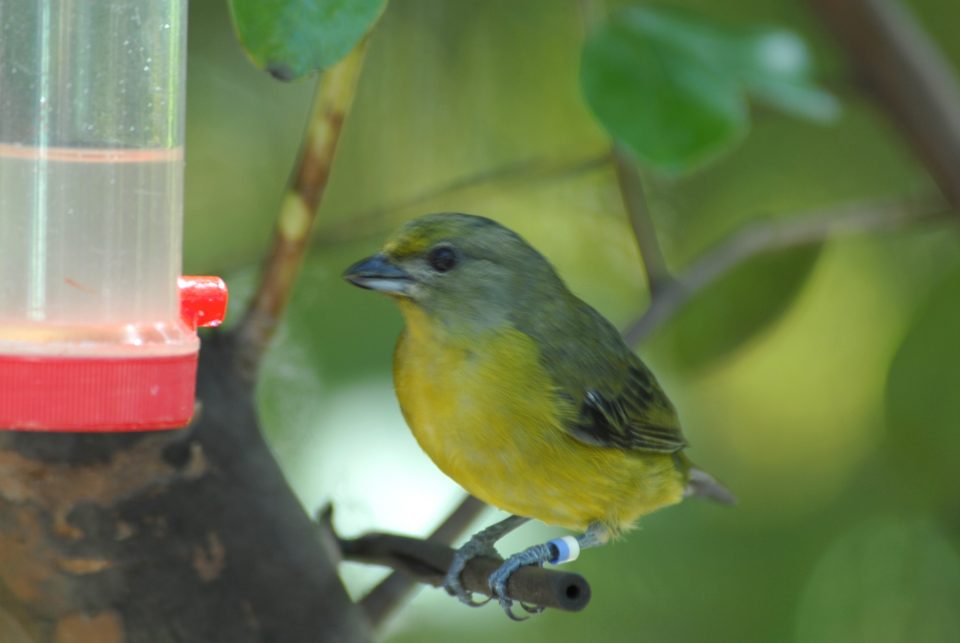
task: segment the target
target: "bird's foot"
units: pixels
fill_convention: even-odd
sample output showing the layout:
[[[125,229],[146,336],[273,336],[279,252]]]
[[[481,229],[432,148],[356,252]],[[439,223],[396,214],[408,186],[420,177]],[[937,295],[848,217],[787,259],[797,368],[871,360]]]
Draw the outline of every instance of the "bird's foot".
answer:
[[[463,587],[460,577],[467,563],[474,558],[483,557],[501,557],[493,546],[481,538],[474,537],[456,551],[452,562],[446,574],[443,585],[444,589],[451,595],[456,597],[463,603],[472,607],[478,607],[484,605],[492,599],[489,598],[479,601],[474,599],[472,594]]]
[[[550,542],[533,546],[506,559],[502,565],[490,575],[488,582],[491,592],[498,600],[501,607],[510,619],[517,621],[525,620],[529,617],[517,616],[513,610],[513,600],[507,594],[507,583],[512,574],[522,567],[534,565],[541,566],[546,562],[555,562],[558,557],[555,545]],[[531,606],[520,602],[521,607],[529,614],[539,614],[545,609],[540,606]]]

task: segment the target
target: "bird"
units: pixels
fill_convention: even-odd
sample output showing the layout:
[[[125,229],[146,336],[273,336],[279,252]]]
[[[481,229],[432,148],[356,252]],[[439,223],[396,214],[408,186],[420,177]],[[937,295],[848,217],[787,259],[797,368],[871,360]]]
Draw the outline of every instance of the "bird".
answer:
[[[509,617],[519,620],[505,586],[511,574],[524,565],[559,564],[576,558],[582,550],[603,545],[628,530],[640,517],[694,495],[731,505],[736,500],[727,488],[688,459],[677,412],[648,366],[626,345],[614,325],[570,291],[549,261],[515,232],[489,218],[460,212],[423,215],[402,225],[376,253],[351,265],[342,275],[350,284],[390,296],[397,304],[406,323],[394,350],[393,377],[401,412],[420,447],[442,471],[477,498],[512,515],[472,536],[456,553],[444,581],[447,591],[469,605],[483,605],[461,586],[460,575],[468,561],[477,556],[499,556],[494,546],[504,535],[532,519],[579,533],[537,544],[506,558],[488,580],[491,592]],[[521,605],[530,613],[543,609]]]

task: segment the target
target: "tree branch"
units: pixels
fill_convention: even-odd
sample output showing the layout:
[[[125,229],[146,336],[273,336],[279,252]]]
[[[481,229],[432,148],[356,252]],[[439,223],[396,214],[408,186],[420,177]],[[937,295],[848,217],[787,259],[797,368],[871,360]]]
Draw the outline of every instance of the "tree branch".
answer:
[[[452,562],[455,550],[435,541],[382,533],[371,533],[356,539],[338,540],[344,559],[391,567],[412,576],[419,582],[441,587],[447,570]],[[569,611],[581,611],[590,600],[590,589],[585,579],[577,574],[532,566],[519,568],[510,578],[506,586],[509,596],[524,603]],[[491,596],[486,579],[503,563],[502,559],[483,557],[470,560],[461,575],[464,588],[471,592]]]
[[[942,200],[931,198],[925,200],[909,199],[887,202],[855,204],[841,209],[797,215],[782,220],[753,223],[734,234],[706,253],[652,298],[650,305],[643,315],[627,327],[623,336],[630,346],[644,339],[680,310],[693,296],[713,283],[736,267],[756,256],[823,240],[832,236],[895,229],[905,224],[942,218],[950,209]]]
[[[426,539],[374,532],[355,539],[340,539],[332,525],[333,509],[329,504],[318,513],[317,521],[324,541],[335,543],[335,549],[344,560],[386,566],[396,570],[359,602],[370,624],[375,630],[383,625],[419,582],[440,587],[456,551],[445,544],[456,539],[488,505],[468,494],[444,522]],[[578,574],[534,567],[520,569],[508,582],[508,593],[511,598],[528,604],[570,611],[579,611],[586,607],[591,595],[589,584]],[[461,577],[465,588],[469,591],[487,596],[492,595],[486,581],[503,561],[495,558],[479,558],[469,561]]]
[[[279,212],[272,249],[263,271],[259,285],[242,319],[234,331],[238,339],[239,363],[252,380],[264,351],[273,335],[292,292],[321,200],[326,187],[343,124],[353,98],[366,47],[364,38],[348,56],[324,72],[315,95],[311,117],[305,132],[299,158]]]
[[[644,265],[648,287],[652,297],[669,284],[672,279],[660,246],[657,235],[646,200],[640,175],[634,160],[628,152],[619,145],[615,145],[613,155],[617,178],[623,201],[640,253],[641,259]]]
[[[955,211],[960,215],[960,89],[955,72],[918,23],[904,3],[888,0],[808,0],[832,30],[853,60],[859,73],[878,99],[879,103],[899,125],[903,134],[909,139]]]
[[[367,620],[375,630],[381,627],[414,590],[418,582],[416,578],[407,573],[394,572],[376,586],[358,602],[367,616]],[[466,495],[462,501],[429,537],[434,543],[451,544],[464,534],[469,526],[488,506],[471,495]],[[328,532],[333,533],[332,526],[327,518]]]

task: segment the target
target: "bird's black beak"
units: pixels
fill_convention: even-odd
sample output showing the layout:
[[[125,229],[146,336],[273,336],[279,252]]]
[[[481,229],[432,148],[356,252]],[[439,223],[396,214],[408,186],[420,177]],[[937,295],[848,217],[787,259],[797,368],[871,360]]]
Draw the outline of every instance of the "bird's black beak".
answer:
[[[343,275],[346,280],[359,287],[389,294],[402,295],[408,295],[414,280],[408,273],[394,264],[381,252],[370,257],[361,260],[347,268]]]

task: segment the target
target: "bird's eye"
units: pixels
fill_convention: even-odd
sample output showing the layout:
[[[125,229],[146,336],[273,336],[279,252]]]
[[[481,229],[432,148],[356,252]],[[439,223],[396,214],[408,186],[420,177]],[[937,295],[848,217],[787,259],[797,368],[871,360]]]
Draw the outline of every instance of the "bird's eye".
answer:
[[[435,270],[442,273],[453,269],[456,265],[458,260],[457,255],[454,249],[448,246],[440,246],[431,250],[427,258],[429,265]]]

